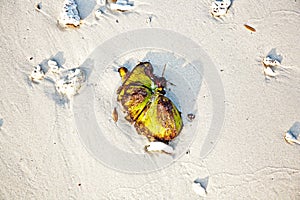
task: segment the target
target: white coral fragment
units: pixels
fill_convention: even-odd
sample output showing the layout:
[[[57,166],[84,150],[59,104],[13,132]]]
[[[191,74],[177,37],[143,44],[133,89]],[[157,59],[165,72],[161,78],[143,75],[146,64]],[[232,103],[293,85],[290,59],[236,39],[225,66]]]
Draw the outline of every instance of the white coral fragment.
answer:
[[[229,0],[217,0],[213,2],[212,1],[211,10],[211,14],[215,17],[219,17],[226,14],[231,4],[231,1]]]
[[[45,75],[45,73],[40,65],[36,65],[38,66],[35,66],[33,71],[31,73],[29,77],[31,81],[36,83],[40,83],[40,81],[44,79]]]
[[[64,28],[69,27],[79,27],[80,23],[80,18],[79,13],[78,11],[76,2],[73,0],[65,0],[63,8],[58,20],[58,24],[62,27]]]
[[[74,68],[76,69],[73,69],[66,71],[64,76],[60,79],[56,81],[55,86],[56,90],[60,95],[65,96],[70,100],[74,95],[76,95],[81,87],[85,80],[85,75],[83,71],[79,68]]]
[[[156,141],[155,142],[151,142],[147,145],[145,146],[145,150],[149,152],[163,152],[169,154],[174,154],[174,149],[170,146],[162,142]]]

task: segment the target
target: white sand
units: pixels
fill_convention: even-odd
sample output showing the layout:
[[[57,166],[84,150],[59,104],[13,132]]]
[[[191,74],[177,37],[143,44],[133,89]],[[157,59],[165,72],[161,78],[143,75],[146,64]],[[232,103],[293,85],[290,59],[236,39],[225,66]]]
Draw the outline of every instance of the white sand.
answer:
[[[42,1],[42,10],[50,15],[50,18],[36,11],[34,7],[37,1],[2,1],[0,9],[1,23],[0,119],[4,119],[0,132],[0,199],[198,199],[197,195],[192,188],[192,183],[195,179],[208,177],[207,199],[300,199],[300,146],[287,145],[283,138],[284,132],[290,128],[294,122],[300,120],[300,34],[300,1],[234,1],[227,15],[221,20],[214,20],[208,12],[211,1],[193,2],[175,0],[171,1],[156,1],[137,7],[137,13],[128,14],[122,13],[96,20],[92,13],[98,8],[95,1],[77,0],[81,16],[86,22],[77,30],[62,31],[55,25],[64,1]],[[136,174],[120,172],[98,162],[88,151],[81,142],[72,112],[61,105],[54,88],[53,83],[45,81],[38,85],[31,85],[28,77],[33,67],[45,60],[61,52],[60,64],[72,68],[81,66],[95,48],[114,36],[128,31],[151,26],[176,31],[193,40],[205,50],[217,68],[225,90],[225,120],[218,143],[208,156],[203,159],[199,158],[201,145],[208,125],[203,122],[211,117],[203,113],[196,139],[189,148],[190,153],[183,156],[167,168],[153,172]],[[273,47],[283,56],[282,64],[286,70],[280,70],[276,79],[265,81],[260,62]],[[252,33],[243,26],[246,23],[254,27],[257,31]],[[151,23],[146,23],[150,13],[154,13]],[[199,101],[203,101],[201,96],[204,92],[199,93]]]

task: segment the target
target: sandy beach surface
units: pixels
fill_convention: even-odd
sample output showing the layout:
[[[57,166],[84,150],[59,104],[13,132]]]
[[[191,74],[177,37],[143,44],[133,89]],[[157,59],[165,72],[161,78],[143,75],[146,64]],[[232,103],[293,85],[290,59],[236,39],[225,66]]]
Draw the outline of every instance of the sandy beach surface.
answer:
[[[198,178],[206,181],[207,199],[300,199],[300,145],[290,145],[285,142],[283,135],[296,121],[300,121],[300,0],[282,1],[250,1],[244,0],[234,1],[225,16],[215,19],[210,15],[209,10],[212,1],[135,1],[137,6],[132,12],[112,12],[96,19],[94,13],[99,7],[95,0],[77,0],[78,8],[82,22],[80,28],[63,30],[58,27],[56,21],[61,12],[64,1],[51,0],[47,1],[19,0],[21,1],[2,1],[0,8],[1,21],[0,74],[0,199],[202,199],[192,188],[193,181]],[[194,95],[194,107],[197,112],[194,123],[186,122],[186,116],[183,116],[185,125],[183,131],[176,144],[182,154],[174,157],[158,153],[149,155],[142,150],[146,140],[128,127],[132,135],[119,128],[123,117],[119,116],[119,124],[112,123],[111,114],[113,107],[110,101],[121,82],[116,70],[118,65],[126,63],[130,59],[129,66],[133,66],[143,58],[150,58],[158,66],[163,64],[167,59],[171,62],[169,69],[189,83],[191,87],[185,90],[184,84],[166,72],[167,78],[176,85],[173,90],[185,115],[188,111],[185,105],[184,95]],[[177,33],[202,48],[198,55],[206,68],[201,72],[201,80],[192,77],[196,73],[176,70],[176,66],[185,62],[185,53],[181,54],[182,59],[168,58],[163,53],[155,54],[141,48],[138,52],[128,50],[125,54],[117,55],[105,66],[92,64],[103,62],[100,58],[112,56],[110,52],[121,50],[128,47],[127,40],[132,42],[126,32],[145,28],[165,30]],[[59,64],[69,68],[81,67],[88,69],[87,84],[97,84],[94,96],[97,100],[93,101],[87,96],[90,87],[86,86],[74,99],[74,109],[67,108],[55,90],[53,82],[45,79],[39,84],[32,84],[28,77],[35,66],[44,62],[53,57]],[[281,66],[275,71],[279,74],[274,78],[266,79],[263,73],[262,59],[270,52],[276,52],[282,56]],[[219,90],[224,92],[221,108],[214,106],[214,92],[211,85],[218,83]],[[95,137],[90,135],[94,125],[104,128],[101,133],[106,140],[93,141]],[[109,150],[106,146],[107,141],[113,148],[134,154],[133,159]],[[208,142],[209,130],[215,126],[222,128]],[[137,46],[145,41],[152,41],[150,37],[139,36],[136,40]],[[214,115],[224,117],[216,124],[212,123]],[[256,33],[244,28],[245,23],[256,29]],[[182,42],[182,50],[188,42],[176,40],[173,47]],[[201,154],[206,142],[212,148]],[[34,6],[41,1],[41,12],[37,11]],[[198,53],[192,47],[186,55]],[[214,76],[207,76],[209,69],[214,69]],[[148,168],[148,160],[158,168]],[[96,113],[92,117],[96,119],[94,123],[89,118],[90,113]],[[107,41],[111,41],[111,48],[102,49],[107,45]],[[174,55],[181,52],[172,49]]]

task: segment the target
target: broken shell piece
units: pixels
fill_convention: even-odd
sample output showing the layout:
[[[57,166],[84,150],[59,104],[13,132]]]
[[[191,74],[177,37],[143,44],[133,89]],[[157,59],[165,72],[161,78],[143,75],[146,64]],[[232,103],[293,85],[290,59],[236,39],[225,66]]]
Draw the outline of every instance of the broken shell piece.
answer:
[[[85,80],[85,75],[83,71],[79,68],[74,68],[76,69],[72,69],[65,72],[66,75],[62,78],[57,81],[56,80],[55,87],[57,91],[60,95],[65,96],[69,99],[70,99],[75,95],[77,94]]]
[[[264,71],[265,76],[274,77],[277,75],[279,75],[275,72],[275,68],[281,65],[280,61],[276,59],[269,56],[267,56],[263,59]]]
[[[229,0],[217,0],[213,2],[212,1],[211,10],[211,14],[215,17],[219,17],[226,14],[231,4],[231,1]]]
[[[263,63],[265,67],[275,67],[280,66],[281,63],[277,60],[268,56],[263,59]]]
[[[297,143],[295,144],[300,144],[300,140],[299,142],[298,138],[300,134],[300,122],[295,122],[291,128],[285,133],[284,138],[287,143],[292,144]]]
[[[157,151],[158,152],[163,152],[168,154],[172,154],[174,153],[174,149],[170,146],[162,142],[157,141],[155,142],[150,142],[148,146],[147,144],[145,147],[145,150],[148,152],[153,152]]]
[[[112,10],[124,12],[125,11],[133,10],[135,8],[134,3],[133,1],[125,0],[110,0],[109,3],[109,8]]]
[[[266,67],[265,66],[264,71],[265,76],[274,77],[277,75],[279,75],[270,67]]]
[[[286,142],[290,144],[294,144],[295,143],[300,145],[300,141],[298,140],[297,139],[289,130],[287,133],[286,131],[284,138]]]
[[[194,181],[192,185],[192,187],[195,193],[201,196],[201,197],[205,197],[207,196],[207,192],[206,190],[200,182],[198,182]]]
[[[65,0],[64,5],[62,11],[58,20],[58,24],[62,27],[64,28],[69,27],[79,27],[80,23],[80,18],[79,13],[77,9],[77,5],[75,1],[73,0]]]
[[[40,65],[36,65],[38,66],[35,66],[33,71],[31,72],[30,77],[29,75],[31,81],[36,83],[40,83],[40,81],[44,79],[45,75],[45,73]]]

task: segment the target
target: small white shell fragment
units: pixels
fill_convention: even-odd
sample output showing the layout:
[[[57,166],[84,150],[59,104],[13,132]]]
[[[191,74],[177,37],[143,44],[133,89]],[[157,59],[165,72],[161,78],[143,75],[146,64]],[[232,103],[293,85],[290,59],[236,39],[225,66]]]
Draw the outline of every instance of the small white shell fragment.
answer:
[[[200,184],[202,183],[194,182],[193,181],[192,187],[195,193],[202,197],[206,197],[207,196],[207,192],[205,188]]]
[[[116,2],[110,1],[109,6],[109,7],[111,10],[126,11],[133,10],[135,8],[134,3],[133,1],[125,0],[117,0]]]
[[[76,69],[72,69],[65,72],[66,75],[57,81],[56,80],[55,87],[57,91],[60,95],[65,96],[69,99],[70,99],[75,95],[76,95],[82,86],[82,85],[85,80],[85,75],[83,71],[79,68],[74,68]]]
[[[170,146],[162,142],[156,141],[154,142],[150,142],[149,144],[145,146],[145,150],[149,152],[157,151],[159,152],[163,152],[168,154],[172,154],[174,153],[174,149]]]
[[[30,77],[31,81],[36,83],[40,83],[40,81],[44,79],[45,75],[45,74],[41,66],[40,65],[36,65],[38,66],[35,66],[33,71],[31,73],[29,77]]]
[[[272,77],[274,77],[278,75],[279,74],[275,72],[275,68],[281,65],[280,61],[276,59],[269,56],[267,56],[263,59],[264,71],[265,76]]]
[[[264,58],[263,61],[264,66],[269,67],[275,67],[280,66],[280,62],[279,61],[268,56]]]
[[[58,20],[59,25],[64,28],[69,27],[78,27],[80,24],[80,18],[79,13],[77,9],[77,5],[75,1],[73,0],[65,0],[63,8]]]
[[[291,128],[285,133],[284,138],[287,143],[292,144],[297,143],[295,144],[300,144],[300,140],[298,140],[298,138],[300,134],[300,122],[295,122]]]
[[[231,4],[231,1],[229,0],[217,0],[213,2],[212,1],[211,10],[211,14],[215,17],[219,17],[226,14]]]
[[[274,76],[279,75],[270,67],[265,67],[264,70],[264,74],[267,76],[272,77],[276,77]]]
[[[292,133],[288,131],[287,133],[286,131],[284,138],[287,143],[292,144],[297,143],[295,144],[300,144],[300,141],[298,140],[297,139]]]

